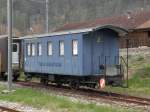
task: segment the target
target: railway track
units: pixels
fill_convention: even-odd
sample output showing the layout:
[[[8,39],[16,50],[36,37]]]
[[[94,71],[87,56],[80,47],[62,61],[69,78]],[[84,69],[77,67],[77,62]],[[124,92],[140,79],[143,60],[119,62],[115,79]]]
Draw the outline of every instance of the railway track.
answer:
[[[116,101],[122,102],[131,103],[144,106],[150,106],[150,99],[146,98],[144,98],[132,96],[122,94],[110,92],[100,90],[92,89],[82,89],[82,91],[90,92],[90,94],[94,94],[94,96],[99,97],[101,97],[105,99]]]
[[[150,106],[150,99],[146,98],[144,98],[133,96],[126,95],[117,93],[104,91],[95,89],[87,88],[85,88],[83,87],[77,90],[72,90],[67,86],[63,86],[59,87],[53,84],[50,84],[46,86],[42,85],[39,83],[32,82],[28,82],[20,81],[21,82],[16,82],[16,84],[18,84],[22,86],[30,87],[35,88],[40,88],[51,89],[58,90],[60,92],[65,92],[63,91],[68,92],[75,93],[81,95],[91,97],[93,99],[101,98],[102,99],[113,101],[121,102],[130,104],[134,104],[142,106]]]
[[[0,112],[21,112],[13,109],[12,109],[0,106]]]

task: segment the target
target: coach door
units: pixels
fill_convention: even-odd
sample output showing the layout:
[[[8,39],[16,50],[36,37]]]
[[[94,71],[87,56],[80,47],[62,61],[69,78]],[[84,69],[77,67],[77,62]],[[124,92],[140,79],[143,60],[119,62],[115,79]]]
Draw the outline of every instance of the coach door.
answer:
[[[13,43],[13,47],[12,56],[12,63],[14,64],[18,64],[19,62],[19,43]]]
[[[104,39],[102,34],[98,33],[96,34],[95,35],[93,39],[92,37],[93,41],[92,48],[93,64],[92,62],[93,66],[92,71],[94,74],[99,74],[103,71],[101,69],[100,71],[101,65],[105,64],[104,63],[104,49],[105,51],[104,46]]]

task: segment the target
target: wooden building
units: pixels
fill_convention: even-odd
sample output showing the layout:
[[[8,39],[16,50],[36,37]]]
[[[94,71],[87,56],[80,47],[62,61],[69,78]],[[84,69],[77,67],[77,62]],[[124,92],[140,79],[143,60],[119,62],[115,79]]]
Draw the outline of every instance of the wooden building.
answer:
[[[140,47],[145,46],[150,47],[150,20],[147,21],[137,27],[133,29],[129,29],[129,31],[130,31],[128,35],[129,39],[129,47],[131,48],[136,47]],[[121,38],[120,41],[120,46],[121,48],[125,48],[126,46],[126,42],[124,38]]]
[[[145,46],[150,47],[150,31],[145,30],[147,31],[143,30],[135,30],[131,32],[130,31],[128,35],[129,39],[129,43],[128,47],[131,48],[140,47]],[[120,38],[120,47],[122,48],[126,48],[127,47],[125,38]]]

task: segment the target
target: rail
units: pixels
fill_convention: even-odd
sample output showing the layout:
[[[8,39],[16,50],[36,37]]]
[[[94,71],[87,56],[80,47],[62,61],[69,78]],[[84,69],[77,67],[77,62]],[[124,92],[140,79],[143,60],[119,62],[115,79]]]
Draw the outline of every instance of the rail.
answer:
[[[15,83],[25,87],[30,87],[40,89],[50,89],[55,90],[60,92],[64,92],[64,91],[68,93],[72,93],[71,96],[73,93],[77,94],[82,95],[93,98],[94,99],[100,98],[103,99],[111,101],[115,101],[119,102],[130,103],[143,106],[150,106],[150,99],[146,98],[144,98],[133,96],[117,93],[112,92],[104,91],[98,89],[94,89],[82,87],[77,90],[73,90],[68,87],[69,86],[64,86],[58,87],[58,86],[53,84],[49,84],[48,86],[41,85],[40,83],[34,82],[27,82],[29,83],[23,81]]]
[[[0,112],[21,112],[19,111],[5,107],[0,106]]]

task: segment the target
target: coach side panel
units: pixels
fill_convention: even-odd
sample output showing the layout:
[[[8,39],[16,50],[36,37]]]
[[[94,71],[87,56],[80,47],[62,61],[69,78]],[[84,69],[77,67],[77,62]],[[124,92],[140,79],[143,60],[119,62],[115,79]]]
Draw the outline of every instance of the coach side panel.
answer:
[[[43,37],[35,39],[25,39],[23,44],[24,46],[24,70],[25,72],[40,73],[50,74],[69,75],[81,76],[83,75],[82,64],[83,60],[82,62],[82,34],[68,34],[70,35],[65,35],[49,37]],[[78,44],[77,47],[77,55],[73,55],[73,40],[76,40]],[[60,54],[60,42],[63,41],[64,43],[64,54],[62,57]],[[51,42],[52,44],[52,55],[48,55],[48,43]],[[39,56],[38,53],[38,44],[41,44],[41,49],[42,55]],[[31,50],[30,48],[31,54],[29,57],[28,52],[29,48],[27,47],[30,43],[31,47]],[[32,56],[32,52],[35,51],[34,56]],[[35,48],[33,49],[32,50],[32,46],[33,44]]]
[[[8,49],[7,42],[7,38],[0,38],[0,72],[7,72],[7,63],[8,51],[7,53]]]

